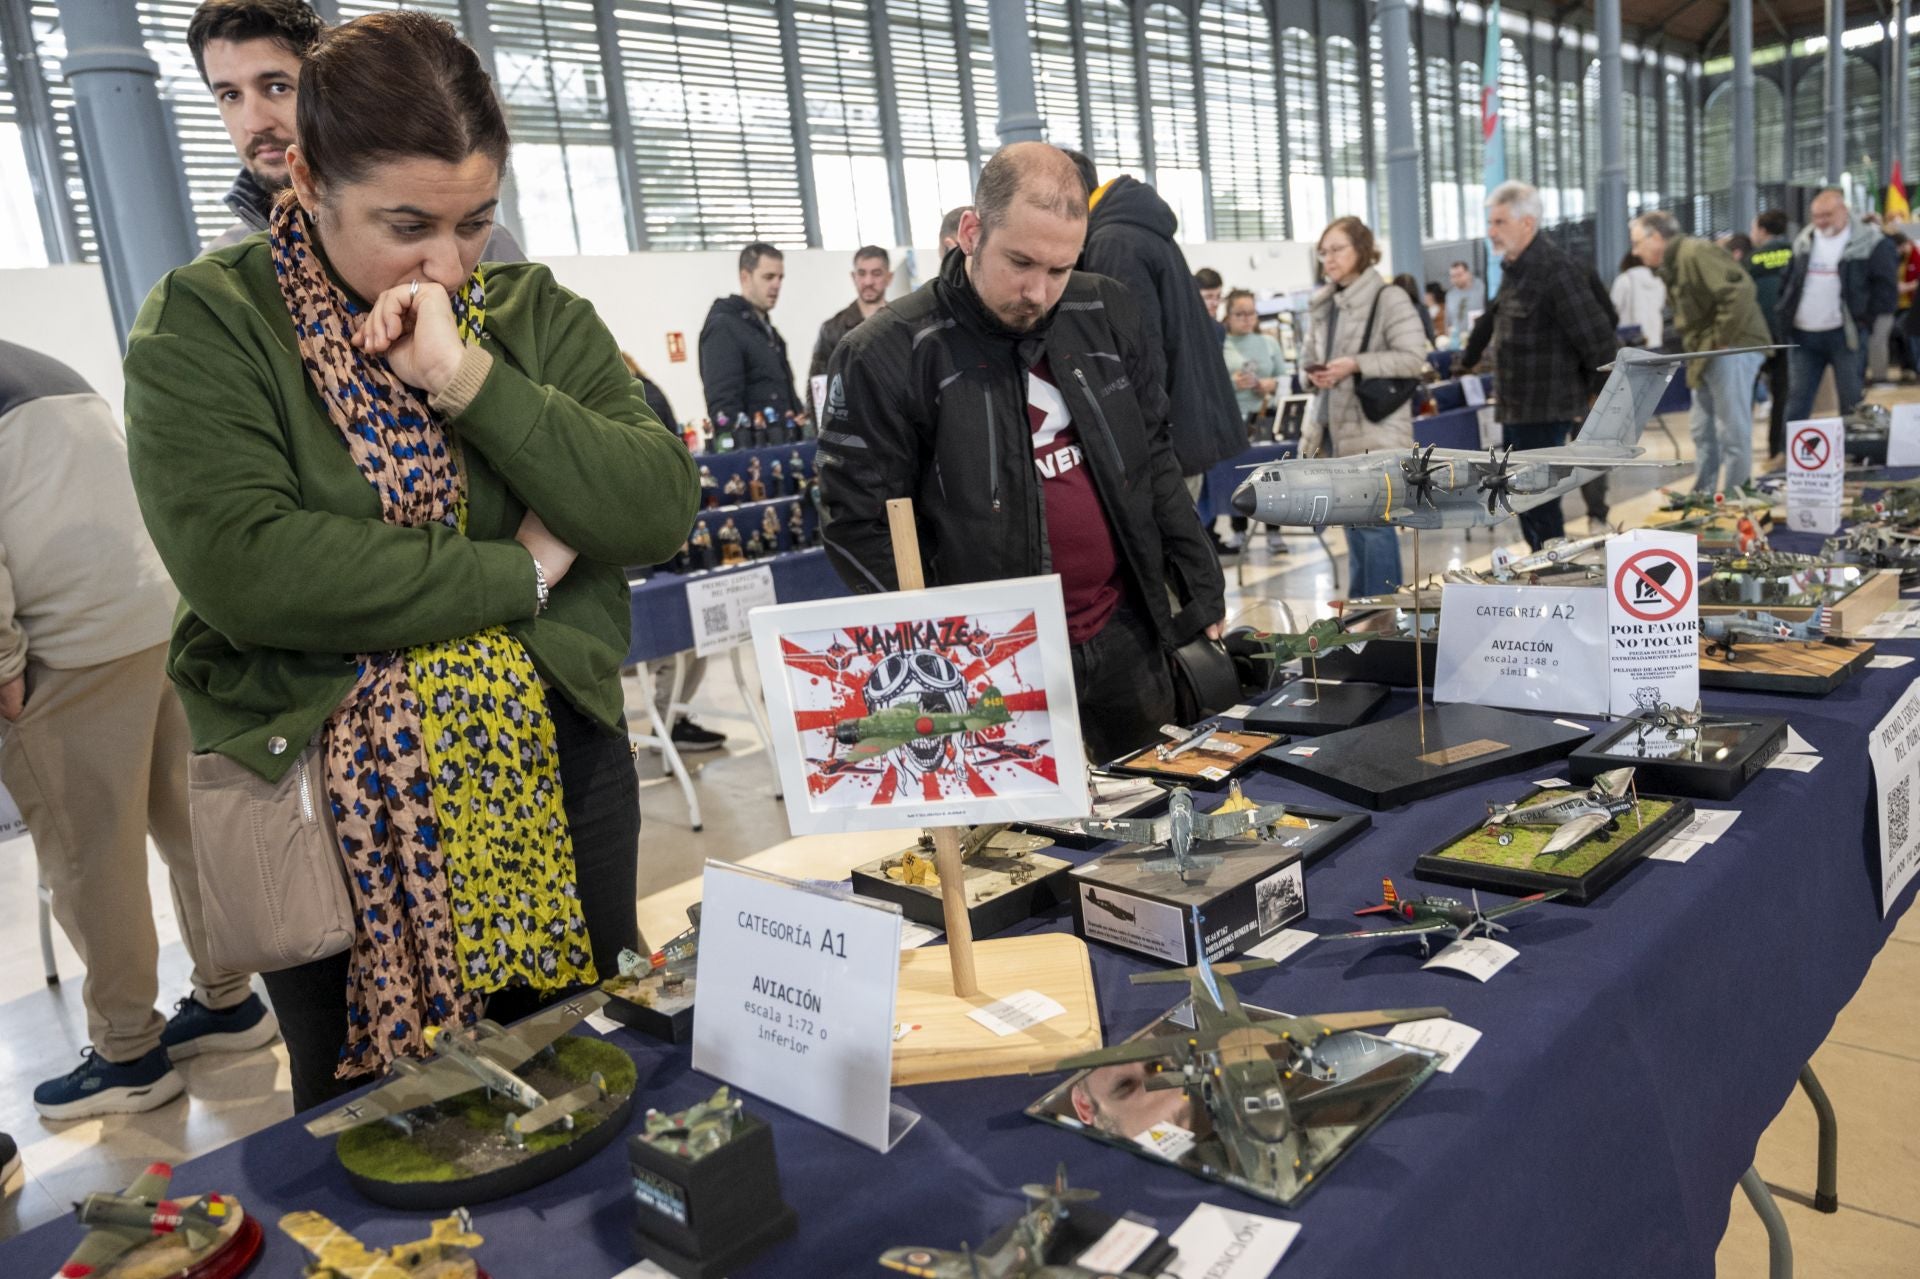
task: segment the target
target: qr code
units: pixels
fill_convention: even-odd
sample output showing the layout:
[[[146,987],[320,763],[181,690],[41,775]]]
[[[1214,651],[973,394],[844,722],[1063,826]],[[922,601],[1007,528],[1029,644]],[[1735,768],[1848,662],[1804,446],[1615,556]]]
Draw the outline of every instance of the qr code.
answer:
[[[1908,844],[1912,794],[1912,778],[1910,774],[1892,787],[1887,798],[1888,823],[1890,848],[1894,851],[1904,850]]]
[[[725,603],[702,606],[702,630],[709,634],[724,633],[731,627],[731,611]]]

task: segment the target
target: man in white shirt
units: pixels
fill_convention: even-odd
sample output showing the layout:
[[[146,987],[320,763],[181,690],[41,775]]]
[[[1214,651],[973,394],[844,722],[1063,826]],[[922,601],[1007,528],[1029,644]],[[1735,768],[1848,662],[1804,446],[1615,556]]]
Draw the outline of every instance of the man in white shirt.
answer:
[[[1474,275],[1468,263],[1456,260],[1449,268],[1449,287],[1445,294],[1444,303],[1448,332],[1455,335],[1456,348],[1464,346],[1474,318],[1486,308],[1485,286]]]
[[[1893,243],[1873,226],[1849,216],[1843,193],[1830,187],[1817,194],[1810,209],[1810,223],[1795,240],[1792,259],[1778,305],[1778,318],[1790,329],[1788,422],[1808,418],[1824,371],[1832,367],[1840,412],[1849,412],[1861,402],[1868,342],[1876,317],[1893,313],[1897,303],[1897,257]]]

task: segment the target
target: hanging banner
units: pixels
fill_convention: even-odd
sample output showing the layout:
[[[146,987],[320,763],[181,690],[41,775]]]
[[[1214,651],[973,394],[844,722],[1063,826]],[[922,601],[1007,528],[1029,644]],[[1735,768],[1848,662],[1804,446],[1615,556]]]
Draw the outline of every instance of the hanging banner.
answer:
[[[1607,546],[1609,712],[1623,715],[1662,704],[1691,710],[1699,700],[1697,537],[1693,534],[1635,530],[1609,539]]]
[[[1788,526],[1794,531],[1829,534],[1839,530],[1844,504],[1844,423],[1839,417],[1788,422],[1787,477]]]

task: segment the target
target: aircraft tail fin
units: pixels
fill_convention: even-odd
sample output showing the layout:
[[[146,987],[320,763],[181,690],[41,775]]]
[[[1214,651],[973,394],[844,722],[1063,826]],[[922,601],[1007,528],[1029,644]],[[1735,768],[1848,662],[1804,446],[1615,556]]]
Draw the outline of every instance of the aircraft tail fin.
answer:
[[[1396,888],[1391,878],[1382,879],[1382,900],[1380,904],[1355,911],[1355,915],[1364,915],[1396,912],[1399,904]]]
[[[1602,367],[1609,370],[1609,378],[1575,438],[1574,446],[1598,446],[1607,452],[1621,452],[1636,445],[1676,370],[1689,359],[1776,349],[1771,347],[1736,348],[1671,354],[1655,354],[1636,347],[1621,348],[1613,364]]]

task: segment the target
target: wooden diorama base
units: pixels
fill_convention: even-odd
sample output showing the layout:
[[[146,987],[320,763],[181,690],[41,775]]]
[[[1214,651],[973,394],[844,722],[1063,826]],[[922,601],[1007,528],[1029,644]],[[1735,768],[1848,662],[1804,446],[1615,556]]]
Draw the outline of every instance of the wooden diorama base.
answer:
[[[895,1020],[915,1028],[893,1045],[893,1082],[896,1086],[1017,1074],[1103,1046],[1098,1008],[1087,946],[1078,938],[1059,932],[975,942],[972,949],[979,994],[969,998],[954,996],[947,946],[929,946],[901,952]],[[1060,1003],[1065,1012],[1022,1031],[1001,1037],[970,1017],[974,1010],[1030,989]]]
[[[1702,687],[1823,696],[1841,685],[1872,658],[1874,645],[1859,641],[1836,643],[1793,641],[1739,643],[1732,658],[1709,655],[1706,641],[1701,641],[1700,680]]]
[[[1900,574],[1897,570],[1868,570],[1856,586],[1826,606],[1830,616],[1829,633],[1848,637],[1873,624],[1883,613],[1900,607]],[[1707,602],[1703,591],[1699,612],[1702,617],[1731,615],[1743,611],[1763,610],[1786,622],[1797,623],[1806,621],[1820,606],[1814,604]]]

